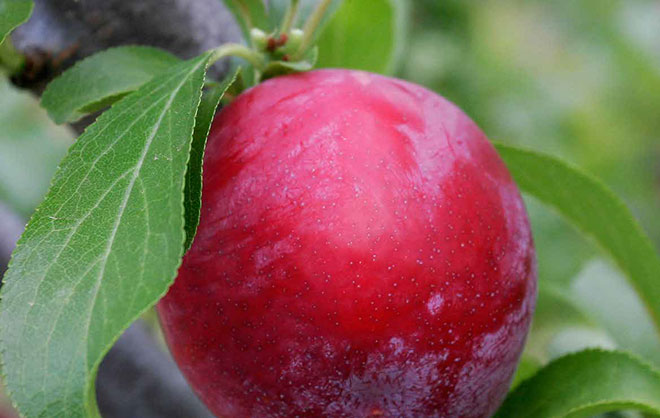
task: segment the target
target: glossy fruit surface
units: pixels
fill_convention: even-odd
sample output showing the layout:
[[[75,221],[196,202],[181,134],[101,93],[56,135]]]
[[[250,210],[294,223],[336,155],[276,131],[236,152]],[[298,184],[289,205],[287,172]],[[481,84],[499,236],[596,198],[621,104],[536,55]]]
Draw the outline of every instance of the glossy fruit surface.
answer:
[[[505,395],[524,342],[534,307],[536,272],[533,243],[523,202],[503,163],[478,127],[455,106],[432,92],[406,82],[367,73],[344,70],[322,70],[272,79],[242,94],[214,118],[205,158],[202,212],[198,234],[181,267],[175,283],[158,307],[166,337],[175,359],[203,401],[219,416],[236,417],[353,416],[423,417],[428,416],[483,417],[493,413]]]

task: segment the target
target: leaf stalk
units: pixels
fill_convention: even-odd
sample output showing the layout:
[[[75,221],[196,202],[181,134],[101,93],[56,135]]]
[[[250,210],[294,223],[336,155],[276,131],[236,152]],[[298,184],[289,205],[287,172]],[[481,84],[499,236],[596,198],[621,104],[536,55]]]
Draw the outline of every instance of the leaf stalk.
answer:
[[[307,20],[302,28],[303,34],[299,48],[292,58],[293,61],[300,59],[305,53],[313,42],[314,35],[320,25],[323,18],[333,0],[321,0]]]
[[[296,17],[297,16],[300,2],[299,0],[291,0],[290,6],[288,7],[280,28],[280,34],[288,34],[292,28]]]

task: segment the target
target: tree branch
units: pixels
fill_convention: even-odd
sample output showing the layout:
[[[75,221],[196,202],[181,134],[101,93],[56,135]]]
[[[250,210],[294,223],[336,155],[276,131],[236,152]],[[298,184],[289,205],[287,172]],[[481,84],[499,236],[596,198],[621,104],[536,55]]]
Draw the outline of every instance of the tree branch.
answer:
[[[15,30],[11,36],[14,47],[26,57],[26,65],[23,71],[12,79],[18,85],[39,93],[53,77],[76,61],[108,47],[131,44],[149,45],[165,49],[182,58],[190,58],[228,41],[240,40],[239,28],[220,0],[35,0],[34,12],[29,21]],[[221,66],[217,71],[223,71]]]
[[[102,362],[97,379],[97,394],[98,406],[104,417],[177,418],[189,417],[194,418],[214,417],[194,395],[173,360],[155,344],[144,324],[138,321],[125,332]]]
[[[0,201],[0,231],[3,231],[0,235],[0,277],[2,277],[6,269],[12,251],[25,226],[23,220]]]

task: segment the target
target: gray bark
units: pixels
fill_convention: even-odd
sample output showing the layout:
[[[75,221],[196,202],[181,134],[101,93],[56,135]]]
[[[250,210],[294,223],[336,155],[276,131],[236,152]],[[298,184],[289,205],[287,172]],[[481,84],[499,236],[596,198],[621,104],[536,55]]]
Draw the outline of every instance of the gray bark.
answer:
[[[182,58],[189,58],[230,40],[240,39],[240,32],[232,17],[220,0],[35,0],[34,12],[29,21],[15,30],[12,35],[13,44],[26,58],[27,66],[23,72],[14,77],[15,83],[40,93],[49,80],[76,61],[108,47],[131,44],[156,46],[167,50]],[[214,70],[221,72],[222,68]]]
[[[4,273],[9,261],[10,255],[19,237],[23,230],[25,225],[23,220],[0,201],[0,278]]]
[[[221,0],[35,0],[34,13],[28,22],[20,27],[11,35],[13,44],[26,58],[26,65],[23,71],[12,78],[15,84],[39,94],[51,79],[78,60],[109,47],[130,44],[149,45],[163,48],[182,58],[188,58],[228,41],[237,41],[240,37],[240,32]],[[104,417],[167,418],[185,418],[208,417],[212,416],[195,396],[169,355],[156,343],[143,324],[137,322],[120,338],[101,364],[97,380],[97,397],[99,408]],[[4,267],[25,223],[0,205],[0,276],[4,271]],[[223,66],[217,66],[212,70],[217,76],[222,76]],[[74,127],[80,132],[84,124]]]
[[[126,331],[104,359],[99,370],[97,381],[97,397],[99,409],[104,417],[142,417],[146,418],[166,417],[195,418],[212,417],[212,415],[194,395],[173,361],[163,350],[154,343],[153,338],[142,323],[137,322]]]

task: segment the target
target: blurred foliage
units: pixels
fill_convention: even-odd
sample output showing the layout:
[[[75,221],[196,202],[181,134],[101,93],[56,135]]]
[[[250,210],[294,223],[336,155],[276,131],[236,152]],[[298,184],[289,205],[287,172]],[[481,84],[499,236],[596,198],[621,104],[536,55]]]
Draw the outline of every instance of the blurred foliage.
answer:
[[[656,245],[660,244],[660,62],[660,3],[652,0],[560,0],[551,2],[514,0],[493,2],[470,0],[420,0],[414,2],[412,29],[402,77],[437,91],[466,111],[490,138],[550,153],[580,166],[600,178],[625,200]],[[533,199],[526,198],[538,253],[540,290],[533,326],[514,385],[553,358],[588,347],[619,348],[633,351],[658,366],[660,342],[637,296],[615,267],[599,258],[598,249],[558,216]],[[607,416],[640,416],[633,413]]]
[[[29,93],[21,92],[11,86],[5,77],[0,76],[0,200],[26,219],[42,199],[49,186],[51,177],[72,140],[72,134],[68,129],[56,126],[48,117],[46,113]]]
[[[406,64],[401,76],[437,91],[466,111],[493,140],[512,143],[547,152],[579,165],[603,180],[626,201],[657,245],[660,241],[660,79],[660,2],[647,0],[560,0],[551,2],[518,0],[491,2],[456,0],[422,0],[414,2],[414,20]],[[538,252],[541,279],[568,283],[595,252],[593,246],[556,216],[532,201],[528,201]]]

